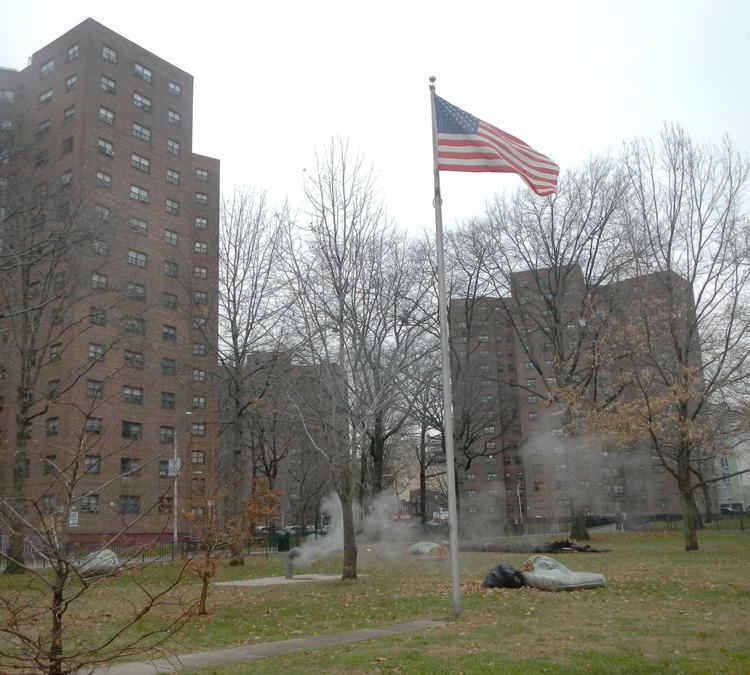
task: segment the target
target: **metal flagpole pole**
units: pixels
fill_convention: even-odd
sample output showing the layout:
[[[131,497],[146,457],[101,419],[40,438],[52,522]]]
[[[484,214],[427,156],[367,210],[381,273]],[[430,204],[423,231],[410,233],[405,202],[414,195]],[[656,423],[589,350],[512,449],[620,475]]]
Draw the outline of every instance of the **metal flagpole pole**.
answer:
[[[438,163],[437,120],[435,102],[435,76],[430,76],[430,91],[432,122],[434,187],[434,201],[436,233],[439,313],[441,342],[443,410],[444,420],[444,437],[448,494],[449,533],[452,587],[452,603],[455,617],[459,619],[461,612],[460,573],[459,564],[455,472],[453,437],[452,398],[451,382],[446,289],[442,217],[442,204]]]

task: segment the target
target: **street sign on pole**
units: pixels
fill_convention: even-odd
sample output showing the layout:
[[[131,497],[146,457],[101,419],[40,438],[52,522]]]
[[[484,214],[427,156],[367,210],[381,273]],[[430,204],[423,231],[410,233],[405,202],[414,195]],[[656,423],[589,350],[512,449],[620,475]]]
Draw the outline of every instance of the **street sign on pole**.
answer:
[[[79,521],[79,512],[70,510],[68,518],[68,525],[71,527],[78,527]]]
[[[176,477],[180,469],[180,458],[172,458],[168,460],[168,477]]]

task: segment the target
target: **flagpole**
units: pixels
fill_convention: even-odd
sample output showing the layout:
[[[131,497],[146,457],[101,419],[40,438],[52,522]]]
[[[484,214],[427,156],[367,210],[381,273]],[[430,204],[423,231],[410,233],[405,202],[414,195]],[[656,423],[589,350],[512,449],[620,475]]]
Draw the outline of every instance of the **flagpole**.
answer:
[[[442,204],[438,158],[437,118],[435,103],[435,76],[429,76],[432,125],[435,223],[436,233],[439,313],[441,344],[443,409],[444,425],[444,437],[448,494],[449,536],[452,586],[452,602],[454,614],[458,620],[461,613],[460,571],[459,567],[455,468],[453,434],[452,396],[448,326],[443,234],[442,217]]]

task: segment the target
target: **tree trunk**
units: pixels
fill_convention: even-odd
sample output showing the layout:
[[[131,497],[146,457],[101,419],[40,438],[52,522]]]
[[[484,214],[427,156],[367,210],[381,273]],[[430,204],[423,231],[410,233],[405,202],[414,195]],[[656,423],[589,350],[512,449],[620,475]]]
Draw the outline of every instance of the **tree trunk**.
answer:
[[[698,551],[696,512],[695,502],[693,496],[691,481],[689,458],[689,451],[683,447],[678,454],[677,463],[677,482],[680,495],[683,524],[683,531],[686,551]]]
[[[371,491],[373,495],[377,495],[383,490],[383,482],[385,451],[385,441],[382,414],[377,414],[374,420],[374,428],[371,446],[372,467],[371,486]]]
[[[357,579],[357,549],[354,525],[353,508],[353,502],[350,489],[344,493],[339,495],[342,503],[343,536],[344,554],[342,579]]]
[[[63,649],[63,625],[62,621],[63,611],[63,599],[66,577],[65,573],[58,568],[56,571],[55,578],[52,589],[53,595],[52,599],[51,616],[52,622],[50,634],[49,669],[48,671],[50,675],[60,675],[63,671],[62,665]]]
[[[427,522],[426,503],[426,430],[423,424],[420,431],[419,466],[420,464],[419,482],[420,516],[421,525],[425,526]]]
[[[208,593],[209,589],[209,581],[210,577],[206,574],[201,575],[202,580],[202,584],[200,597],[197,615],[202,616],[207,615],[207,610],[206,606]]]
[[[710,497],[710,493],[708,484],[704,483],[701,486],[703,497],[705,513],[705,517],[704,522],[708,524],[713,521],[713,517],[711,504]]]
[[[572,517],[570,538],[577,541],[586,540],[590,540],[591,537],[586,525],[586,520],[584,511],[579,507],[573,509],[571,513]]]

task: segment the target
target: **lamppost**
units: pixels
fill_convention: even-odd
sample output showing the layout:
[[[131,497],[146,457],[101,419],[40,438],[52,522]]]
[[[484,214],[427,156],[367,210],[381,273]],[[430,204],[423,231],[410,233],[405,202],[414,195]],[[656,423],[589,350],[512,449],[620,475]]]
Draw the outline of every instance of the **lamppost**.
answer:
[[[178,455],[177,442],[177,435],[179,427],[179,420],[178,420],[173,437],[173,466],[170,472],[174,476],[173,485],[173,559],[176,554],[178,543],[178,477],[180,469],[180,460]],[[191,416],[192,412],[188,411],[184,413],[185,418]]]

